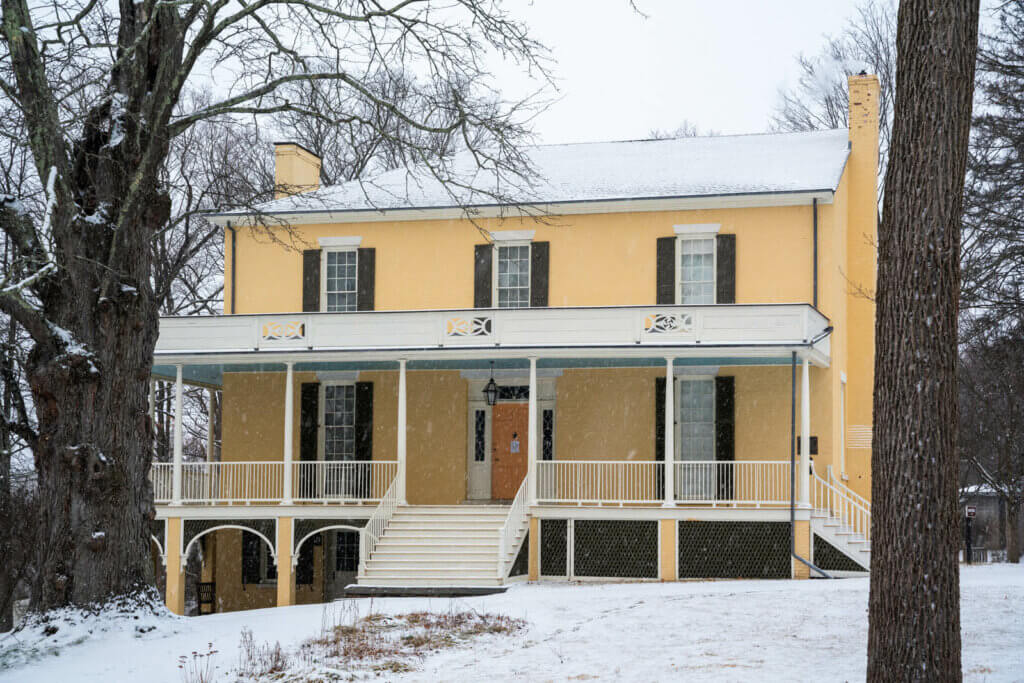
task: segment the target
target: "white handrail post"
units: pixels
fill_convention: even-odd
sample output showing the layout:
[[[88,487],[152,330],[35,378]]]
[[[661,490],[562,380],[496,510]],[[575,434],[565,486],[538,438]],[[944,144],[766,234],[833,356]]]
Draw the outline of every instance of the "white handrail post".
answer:
[[[527,437],[528,443],[528,493],[527,498],[530,506],[536,505],[537,501],[536,470],[537,472],[537,421],[538,417],[537,404],[537,357],[529,357],[528,433]]]
[[[285,364],[286,368],[285,403],[284,410],[283,477],[282,505],[289,505],[293,503],[292,471],[293,467],[293,438],[294,406],[293,387],[294,375],[293,371],[294,363],[290,361]]]
[[[396,475],[398,481],[397,494],[398,504],[406,504],[406,487],[407,449],[406,431],[407,427],[407,412],[406,359],[399,359],[399,365],[397,419],[397,449],[398,471]]]
[[[181,505],[182,491],[183,429],[182,421],[183,407],[183,366],[179,363],[176,367],[173,442],[173,454],[172,505]]]
[[[675,473],[674,446],[674,360],[671,356],[666,361],[666,366],[664,430],[664,506],[674,506],[674,477]]]
[[[810,462],[810,402],[809,361],[804,357],[802,364],[801,393],[801,416],[800,455],[799,502],[801,506],[805,507],[809,506]]]

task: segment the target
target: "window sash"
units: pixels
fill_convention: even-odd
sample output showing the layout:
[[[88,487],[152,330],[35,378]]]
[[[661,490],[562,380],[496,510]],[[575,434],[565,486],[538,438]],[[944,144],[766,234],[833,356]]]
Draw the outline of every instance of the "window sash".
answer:
[[[495,247],[495,255],[497,262],[497,266],[494,270],[494,300],[498,308],[524,308],[530,306],[530,282],[531,278],[530,263],[530,243],[520,244],[502,244]]]
[[[323,253],[322,276],[322,310],[326,312],[349,312],[357,310],[357,294],[358,288],[357,271],[358,253],[356,249],[325,249]]]
[[[715,235],[696,235],[677,238],[676,261],[678,275],[676,299],[678,304],[703,305],[716,304],[716,273],[717,269]]]
[[[352,572],[358,570],[359,552],[359,532],[355,531],[336,531],[335,542],[335,572]]]

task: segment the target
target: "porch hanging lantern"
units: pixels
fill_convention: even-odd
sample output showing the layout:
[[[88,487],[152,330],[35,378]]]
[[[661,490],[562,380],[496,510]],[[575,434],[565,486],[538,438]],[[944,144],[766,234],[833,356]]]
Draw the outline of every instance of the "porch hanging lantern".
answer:
[[[496,404],[498,396],[498,387],[493,376],[493,370],[494,362],[491,360],[491,376],[483,391],[488,406],[493,406]]]

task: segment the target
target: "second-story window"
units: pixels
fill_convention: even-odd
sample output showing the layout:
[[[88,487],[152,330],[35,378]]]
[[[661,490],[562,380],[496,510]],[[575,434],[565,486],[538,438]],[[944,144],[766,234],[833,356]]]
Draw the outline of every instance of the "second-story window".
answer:
[[[530,307],[530,247],[528,243],[519,245],[499,246],[496,249],[498,263],[496,284],[497,304],[499,308],[519,308]]]
[[[678,239],[679,269],[679,293],[676,301],[681,304],[716,304],[715,289],[715,240],[713,236],[705,237],[687,237]]]
[[[324,278],[325,306],[323,310],[330,312],[357,311],[357,251],[353,249],[324,250]]]

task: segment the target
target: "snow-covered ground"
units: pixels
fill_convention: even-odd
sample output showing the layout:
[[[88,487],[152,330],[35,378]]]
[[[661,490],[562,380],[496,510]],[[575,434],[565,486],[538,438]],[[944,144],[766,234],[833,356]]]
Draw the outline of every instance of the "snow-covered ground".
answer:
[[[522,680],[527,681],[608,680],[853,680],[865,677],[868,579],[851,579],[836,581],[739,581],[578,585],[517,585],[503,595],[460,599],[376,599],[371,609],[389,614],[426,610],[475,610],[525,619],[529,626],[512,636],[484,635],[469,646],[440,651],[416,663],[417,670],[407,674],[366,674],[369,678],[418,681]],[[219,680],[232,680],[242,627],[251,629],[257,643],[279,641],[286,649],[321,632],[326,606],[315,605],[170,620],[146,634],[126,627],[64,646],[26,666],[0,672],[0,682],[53,681],[181,681],[177,657],[214,647]],[[1024,565],[993,565],[962,568],[962,618],[964,674],[969,681],[1024,681]],[[0,637],[0,652],[11,643]],[[370,602],[363,599],[360,609],[368,611]]]

